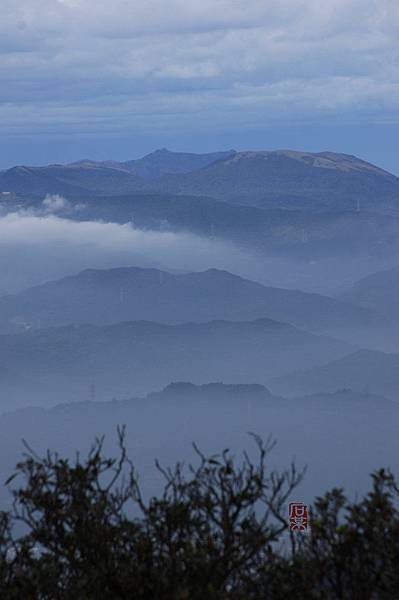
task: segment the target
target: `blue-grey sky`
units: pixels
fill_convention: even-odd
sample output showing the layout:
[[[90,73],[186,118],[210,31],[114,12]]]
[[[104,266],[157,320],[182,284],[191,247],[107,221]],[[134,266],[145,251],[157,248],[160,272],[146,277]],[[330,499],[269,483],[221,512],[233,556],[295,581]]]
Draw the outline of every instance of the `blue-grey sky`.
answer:
[[[158,147],[191,151],[206,151],[226,148],[247,149],[293,148],[314,151],[328,149],[356,154],[399,174],[399,0],[165,0],[0,0],[0,169],[16,164],[39,164],[89,158],[133,159]]]

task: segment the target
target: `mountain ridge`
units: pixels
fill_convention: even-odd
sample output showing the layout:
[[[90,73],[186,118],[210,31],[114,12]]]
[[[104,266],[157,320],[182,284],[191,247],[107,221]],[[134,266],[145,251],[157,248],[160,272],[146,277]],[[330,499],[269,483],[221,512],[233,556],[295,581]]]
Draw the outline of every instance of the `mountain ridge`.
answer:
[[[316,209],[337,208],[356,209],[360,204],[362,208],[386,211],[399,211],[399,178],[380,168],[354,156],[326,151],[317,153],[290,150],[250,151],[238,152],[232,151],[204,154],[176,153],[161,149],[138,160],[121,163],[113,161],[86,161],[64,165],[52,165],[45,167],[16,167],[0,173],[0,191],[10,191],[18,193],[55,193],[76,195],[83,193],[110,195],[147,191],[208,196],[230,202],[265,207],[274,207]]]
[[[285,395],[299,395],[333,391],[338,389],[349,388],[354,391],[381,394],[392,400],[399,402],[397,391],[399,387],[399,354],[390,353],[367,349],[359,349],[345,356],[335,359],[324,364],[304,370],[298,370],[281,378],[275,378],[267,383],[273,392]]]
[[[0,363],[4,368],[31,378],[46,388],[46,397],[40,396],[41,402],[54,403],[54,399],[81,399],[88,396],[91,384],[95,384],[99,396],[103,399],[145,392],[175,380],[199,382],[230,380],[234,383],[249,383],[256,380],[263,385],[272,375],[287,372],[294,361],[301,367],[312,366],[350,353],[355,347],[331,337],[311,334],[288,324],[266,318],[248,322],[212,321],[205,323],[185,323],[177,325],[168,325],[149,321],[121,322],[110,325],[69,325],[0,336]]]
[[[399,265],[392,268],[379,271],[362,278],[354,283],[351,287],[343,293],[337,295],[337,297],[355,304],[381,312],[381,314],[389,314],[389,316],[397,320],[399,317],[398,303],[399,297]]]
[[[165,191],[206,195],[236,203],[265,207],[281,206],[287,208],[299,206],[306,200],[316,207],[346,206],[356,209],[359,202],[364,209],[376,204],[376,193],[379,201],[397,209],[399,194],[399,178],[390,173],[356,157],[331,152],[309,153],[287,150],[281,151],[255,151],[241,152],[211,164],[201,170],[180,176],[172,175],[165,176],[160,179]]]
[[[16,295],[0,297],[0,332],[14,332],[73,323],[111,324],[122,320],[129,321],[150,320],[168,324],[180,324],[186,322],[203,322],[219,320],[248,321],[264,318],[291,323],[295,326],[317,333],[334,334],[359,331],[373,323],[375,317],[372,311],[319,294],[263,285],[227,271],[213,268],[203,271],[180,274],[155,269],[132,266],[109,269],[87,269],[77,274],[30,288]]]

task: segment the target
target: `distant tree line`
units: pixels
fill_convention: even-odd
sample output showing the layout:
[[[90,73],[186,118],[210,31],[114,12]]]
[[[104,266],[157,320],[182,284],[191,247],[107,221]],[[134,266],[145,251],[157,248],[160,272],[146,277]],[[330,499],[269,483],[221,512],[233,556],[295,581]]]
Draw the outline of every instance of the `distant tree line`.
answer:
[[[286,472],[267,471],[267,458],[273,444],[255,437],[259,453],[255,462],[245,455],[239,464],[228,450],[217,456],[206,457],[197,449],[198,465],[185,468],[182,463],[169,470],[157,465],[165,480],[162,494],[147,500],[142,497],[137,474],[126,453],[124,430],[119,430],[119,455],[117,459],[103,457],[103,440],[97,440],[87,458],[70,461],[50,452],[43,459],[28,449],[9,481],[14,499],[13,508],[0,514],[0,599],[52,599],[96,600],[107,599],[167,600],[333,599],[399,599],[399,532],[398,487],[391,473],[381,470],[373,474],[371,492],[357,501],[349,501],[341,490],[335,489],[316,499],[310,511],[310,528],[307,534],[290,531],[286,506],[303,475],[293,464]],[[24,478],[23,484],[16,485],[20,475]]]

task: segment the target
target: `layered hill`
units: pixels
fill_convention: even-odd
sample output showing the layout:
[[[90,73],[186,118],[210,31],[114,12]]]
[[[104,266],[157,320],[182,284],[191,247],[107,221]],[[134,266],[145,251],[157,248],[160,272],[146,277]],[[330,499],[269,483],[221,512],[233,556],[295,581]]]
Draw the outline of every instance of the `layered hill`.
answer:
[[[0,297],[0,332],[15,332],[42,327],[53,327],[74,323],[109,324],[124,321],[150,320],[170,324],[219,320],[239,321],[266,318],[286,322],[311,331],[355,339],[359,335],[363,336],[368,328],[374,329],[382,322],[369,310],[325,296],[280,288],[268,287],[221,270],[213,269],[207,271],[177,275],[155,269],[130,267],[104,270],[87,270],[76,275],[35,287],[15,295]]]
[[[322,365],[303,371],[298,371],[273,380],[270,384],[271,389],[276,393],[287,395],[297,395],[313,393],[324,391],[329,392],[346,388],[361,392],[381,394],[399,403],[399,354],[391,354],[369,350],[360,350]]]
[[[192,447],[193,440],[206,454],[213,454],[229,447],[239,460],[244,447],[251,455],[255,445],[247,433],[252,430],[266,439],[271,433],[278,442],[268,461],[268,468],[286,468],[294,457],[298,467],[308,466],[303,485],[297,493],[306,498],[313,496],[332,486],[343,485],[350,493],[366,484],[368,473],[383,465],[395,465],[397,458],[397,425],[399,407],[380,396],[346,391],[287,400],[273,396],[264,386],[223,384],[197,385],[190,383],[176,383],[163,390],[144,397],[124,401],[69,403],[49,409],[28,408],[0,416],[0,478],[3,482],[12,474],[24,448],[21,440],[25,439],[37,454],[42,455],[49,448],[73,459],[78,449],[84,457],[96,436],[105,434],[104,452],[108,456],[117,456],[116,439],[116,426],[125,424],[127,428],[126,443],[129,455],[140,474],[140,483],[145,493],[155,493],[160,476],[154,466],[154,459],[158,458],[163,466],[167,468],[183,458],[196,464],[198,459]],[[5,494],[0,497],[0,504],[4,507]]]
[[[308,368],[347,354],[353,349],[350,345],[332,338],[312,335],[287,324],[265,319],[248,322],[213,321],[201,324],[166,325],[143,321],[120,323],[106,326],[78,325],[46,329],[14,335],[0,336],[0,362],[5,368],[36,380],[46,387],[46,398],[34,398],[35,402],[50,403],[89,398],[94,385],[99,399],[128,396],[133,393],[141,393],[165,385],[172,380],[190,380],[195,383],[213,381],[230,381],[234,383],[264,382],[273,376],[289,372],[294,364],[297,368]],[[25,400],[31,395],[27,388]]]
[[[357,304],[358,305],[376,310],[390,317],[399,318],[399,267],[375,273],[358,281],[347,291],[343,294],[341,294],[341,298]]]

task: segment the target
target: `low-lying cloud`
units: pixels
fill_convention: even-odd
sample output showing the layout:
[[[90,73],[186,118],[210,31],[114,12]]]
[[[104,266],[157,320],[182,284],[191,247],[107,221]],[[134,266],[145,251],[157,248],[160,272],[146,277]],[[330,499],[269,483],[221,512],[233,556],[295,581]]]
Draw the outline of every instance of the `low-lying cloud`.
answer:
[[[48,194],[44,199],[42,204],[46,212],[51,213],[55,213],[61,210],[69,209],[71,205],[68,200],[63,197],[59,195],[54,195]]]
[[[340,255],[311,260],[301,260],[293,255],[271,255],[240,247],[227,239],[202,237],[188,231],[152,230],[138,228],[132,223],[121,224],[110,222],[76,220],[76,212],[84,208],[84,204],[74,205],[60,195],[47,195],[38,208],[0,215],[0,295],[17,292],[22,289],[78,272],[87,268],[112,268],[122,266],[135,266],[149,268],[157,268],[173,272],[201,271],[210,268],[219,268],[270,286],[301,289],[307,291],[331,294],[371,272],[394,266],[398,263],[398,249],[393,247],[389,261],[383,256],[372,261],[368,254],[363,256],[355,255],[343,262]]]
[[[180,271],[201,270],[214,267],[241,273],[260,273],[260,262],[258,258],[245,253],[229,242],[207,239],[188,233],[161,232],[136,229],[132,224],[123,224],[96,222],[76,222],[51,213],[40,215],[24,212],[7,214],[0,219],[0,294],[9,293],[25,287],[70,274],[86,268],[107,268],[130,265]],[[65,208],[62,197],[47,197],[43,209],[54,211]]]

